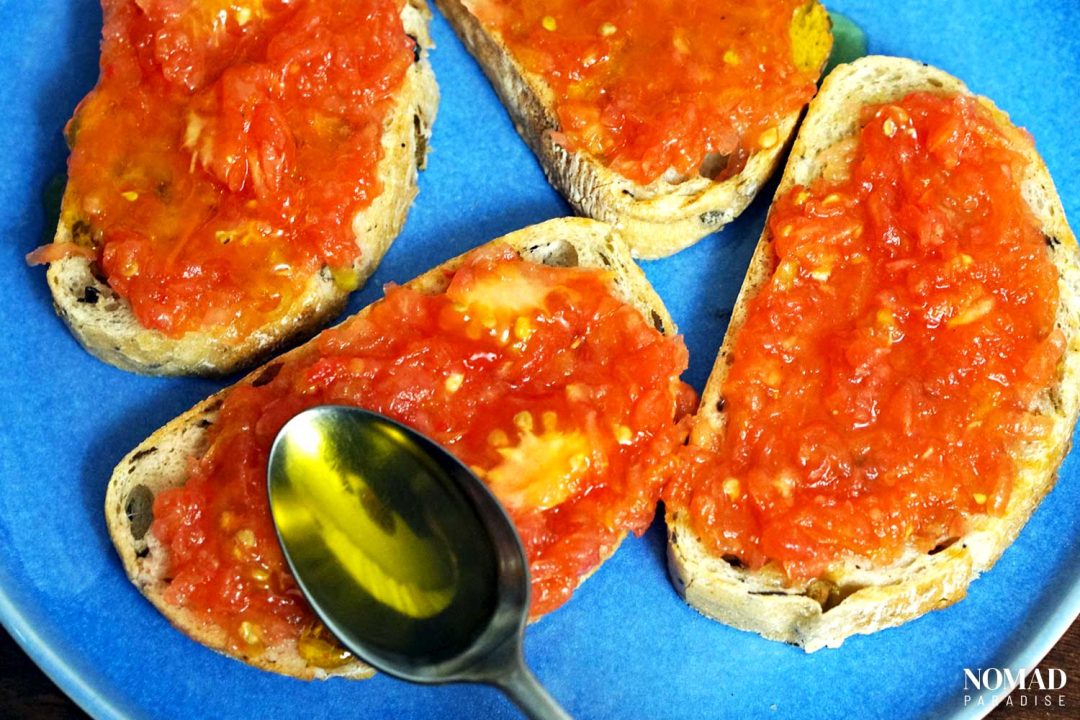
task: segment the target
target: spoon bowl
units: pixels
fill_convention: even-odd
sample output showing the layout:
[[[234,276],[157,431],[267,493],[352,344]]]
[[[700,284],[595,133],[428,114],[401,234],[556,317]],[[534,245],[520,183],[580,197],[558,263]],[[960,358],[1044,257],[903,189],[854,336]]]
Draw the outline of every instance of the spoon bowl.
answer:
[[[567,718],[523,664],[521,640],[529,605],[528,566],[520,539],[509,517],[487,487],[454,456],[426,436],[379,414],[353,407],[321,406],[300,413],[284,425],[271,448],[268,467],[268,489],[271,511],[283,551],[297,584],[326,627],[355,655],[385,673],[418,683],[483,682],[502,688],[531,718]]]

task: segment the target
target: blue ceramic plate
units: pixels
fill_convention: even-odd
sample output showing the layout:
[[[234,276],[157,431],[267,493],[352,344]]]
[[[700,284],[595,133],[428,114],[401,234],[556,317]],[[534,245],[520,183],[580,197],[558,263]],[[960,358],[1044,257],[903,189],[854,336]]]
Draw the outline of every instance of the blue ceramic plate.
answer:
[[[141,378],[102,364],[82,351],[53,313],[42,269],[26,267],[22,256],[43,241],[47,214],[41,200],[47,186],[64,168],[63,124],[96,77],[101,12],[93,0],[0,1],[0,214],[4,276],[0,313],[0,394],[6,405],[0,428],[0,619],[37,662],[82,706],[99,718],[439,718],[516,717],[513,708],[492,690],[479,687],[413,687],[383,676],[366,682],[305,683],[263,673],[206,650],[173,630],[127,581],[107,537],[102,514],[104,487],[114,464],[149,433],[226,382]],[[841,649],[812,655],[707,621],[684,605],[665,578],[662,527],[627,543],[565,607],[527,630],[527,658],[554,694],[579,718],[686,718],[707,716],[789,718],[978,716],[992,700],[964,690],[964,668],[1033,667],[1076,616],[1080,601],[1080,469],[1074,455],[1065,462],[1058,485],[996,567],[972,585],[967,600],[896,629],[848,640]],[[1080,218],[1080,164],[1072,124],[1080,110],[1075,89],[1080,86],[1080,8],[1073,4],[1020,2],[837,2],[834,7],[858,21],[868,31],[871,52],[914,57],[952,72],[995,100],[1036,137],[1070,216]],[[376,299],[384,282],[406,280],[437,263],[504,232],[569,212],[518,137],[488,84],[441,18],[436,18],[434,63],[443,95],[429,164],[407,226],[375,276],[350,304],[353,311]],[[693,361],[687,379],[700,389],[706,378],[772,192],[768,187],[745,215],[723,232],[674,257],[644,266],[687,338]]]

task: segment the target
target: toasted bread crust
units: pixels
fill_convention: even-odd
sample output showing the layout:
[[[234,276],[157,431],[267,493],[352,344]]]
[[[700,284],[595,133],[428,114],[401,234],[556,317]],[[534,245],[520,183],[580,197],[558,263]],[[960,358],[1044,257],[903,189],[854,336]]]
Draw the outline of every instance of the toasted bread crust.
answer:
[[[1058,382],[1038,400],[1038,411],[1053,421],[1047,442],[1024,448],[1016,457],[1018,468],[1008,506],[1001,517],[974,517],[967,533],[933,555],[911,551],[885,568],[853,557],[830,569],[827,579],[790,587],[775,570],[747,571],[709,554],[684,515],[668,510],[668,568],[678,590],[695,609],[722,622],[778,640],[802,646],[807,651],[839,646],[846,637],[894,626],[962,599],[970,582],[991,566],[1014,539],[1056,479],[1058,467],[1068,450],[1080,405],[1080,252],[1044,162],[1032,148],[1026,152],[1030,163],[1021,190],[1047,239],[1048,252],[1059,271],[1060,300],[1056,321],[1067,340]],[[808,184],[820,174],[820,153],[859,131],[859,107],[894,100],[918,90],[949,94],[971,94],[962,82],[943,72],[911,60],[885,57],[868,57],[837,68],[827,78],[805,117],[777,192],[778,198],[795,184]],[[723,432],[726,418],[718,406],[735,338],[745,321],[748,302],[770,278],[776,261],[766,225],[735,305],[729,328],[701,400],[690,443],[708,448]],[[1007,115],[983,98],[1003,127],[1010,127]]]
[[[686,248],[732,221],[746,208],[775,169],[797,125],[799,111],[784,117],[778,126],[780,141],[770,148],[753,153],[740,173],[720,183],[698,175],[679,183],[670,183],[661,178],[643,187],[606,167],[587,153],[567,151],[553,139],[552,133],[561,129],[554,111],[553,93],[543,79],[524,70],[499,38],[485,29],[462,0],[434,0],[436,4],[478,62],[513,119],[517,131],[534,152],[551,184],[558,189],[579,214],[614,224],[629,243],[635,258],[662,258]],[[832,37],[821,49],[821,68],[828,57]]]
[[[181,486],[187,481],[191,458],[200,456],[207,449],[207,429],[216,421],[221,402],[231,389],[226,389],[203,401],[158,430],[132,451],[116,467],[109,482],[105,504],[107,527],[130,580],[175,626],[200,643],[261,668],[304,679],[340,676],[359,679],[372,675],[372,669],[356,661],[330,671],[307,664],[298,654],[295,644],[276,647],[259,656],[244,656],[229,648],[224,629],[205,622],[191,612],[164,601],[168,585],[166,552],[141,522],[149,522],[145,513],[147,493],[136,488],[145,487],[151,498],[166,489]],[[670,316],[621,241],[608,225],[579,217],[550,221],[509,234],[498,241],[510,245],[528,260],[559,266],[602,267],[612,271],[615,291],[668,336],[677,332]],[[460,256],[414,279],[407,285],[422,292],[437,293],[447,288],[450,272],[461,265],[464,256]],[[268,363],[267,368],[305,351],[304,345]],[[259,367],[237,384],[249,384],[258,379],[264,369]],[[141,516],[134,506],[141,502],[144,509]],[[367,309],[360,311],[354,318],[365,316]]]
[[[83,257],[69,257],[51,263],[46,275],[56,310],[82,346],[103,361],[129,371],[155,375],[223,375],[254,364],[289,343],[313,334],[343,310],[350,292],[337,285],[326,267],[314,276],[286,314],[242,338],[224,337],[212,332],[190,332],[174,339],[138,323],[129,304],[96,274],[94,263]],[[383,155],[376,172],[383,191],[352,220],[352,228],[361,253],[354,266],[360,285],[370,276],[401,229],[416,193],[417,173],[425,164],[428,142],[438,103],[438,90],[427,54],[432,45],[428,29],[430,12],[424,0],[407,0],[401,14],[405,32],[416,39],[421,50],[418,59],[407,71],[384,125],[382,140]],[[78,241],[73,227],[63,220],[71,214],[63,211],[54,242]],[[65,193],[64,208],[71,200]]]

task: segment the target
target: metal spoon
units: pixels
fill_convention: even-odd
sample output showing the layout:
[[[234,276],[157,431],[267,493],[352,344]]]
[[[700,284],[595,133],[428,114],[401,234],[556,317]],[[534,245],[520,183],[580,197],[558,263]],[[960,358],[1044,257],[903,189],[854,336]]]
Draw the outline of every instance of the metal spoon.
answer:
[[[380,671],[417,683],[480,682],[500,688],[529,717],[544,720],[569,719],[526,667],[522,653],[522,636],[529,603],[528,567],[520,540],[508,516],[483,483],[445,449],[419,433],[378,414],[352,407],[321,406],[300,413],[283,426],[271,449],[268,468],[268,488],[271,511],[283,552],[298,584],[316,614],[347,649]]]

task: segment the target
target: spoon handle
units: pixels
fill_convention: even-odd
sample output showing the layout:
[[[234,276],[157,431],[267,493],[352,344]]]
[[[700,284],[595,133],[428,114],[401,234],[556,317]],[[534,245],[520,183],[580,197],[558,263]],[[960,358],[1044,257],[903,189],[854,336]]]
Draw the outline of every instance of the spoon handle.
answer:
[[[572,720],[571,716],[560,706],[541,684],[519,657],[511,670],[498,678],[493,683],[507,695],[522,711],[531,720]]]

